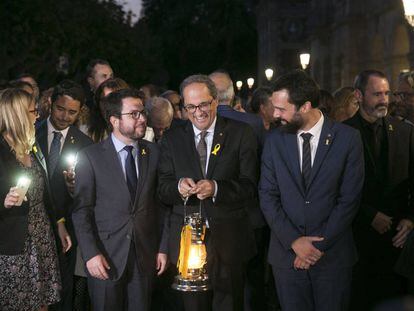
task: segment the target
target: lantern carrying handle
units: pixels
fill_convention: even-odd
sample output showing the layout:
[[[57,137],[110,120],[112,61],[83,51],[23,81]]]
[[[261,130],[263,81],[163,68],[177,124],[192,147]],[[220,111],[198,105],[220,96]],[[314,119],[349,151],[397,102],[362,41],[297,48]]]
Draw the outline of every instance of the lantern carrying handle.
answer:
[[[190,196],[186,196],[188,197],[185,197],[183,202],[184,212],[184,220],[187,216],[187,208],[186,210],[188,199],[189,201]],[[201,218],[202,205],[204,201],[205,200],[198,200],[200,201],[199,208],[199,214]]]

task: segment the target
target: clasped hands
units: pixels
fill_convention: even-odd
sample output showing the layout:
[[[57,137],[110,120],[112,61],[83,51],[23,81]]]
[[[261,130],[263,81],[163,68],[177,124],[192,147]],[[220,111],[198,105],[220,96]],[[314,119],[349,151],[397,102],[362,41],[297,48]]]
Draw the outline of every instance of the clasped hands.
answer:
[[[398,248],[402,248],[404,245],[408,235],[411,231],[413,229],[414,225],[412,221],[408,219],[401,219],[396,228],[397,234],[393,237],[392,242],[394,247]],[[379,234],[383,234],[390,230],[392,226],[393,221],[392,217],[389,216],[381,212],[377,212],[373,220],[372,221],[371,225]]]
[[[317,249],[312,243],[318,241],[324,240],[324,237],[308,236],[302,236],[294,241],[291,246],[296,255],[294,262],[294,269],[300,269],[305,270],[309,269],[311,265],[315,265],[319,259],[323,256],[324,253]]]
[[[199,180],[196,184],[192,178],[182,178],[179,183],[179,192],[182,197],[186,198],[196,193],[198,199],[203,200],[214,196],[215,190],[215,183],[211,180]]]

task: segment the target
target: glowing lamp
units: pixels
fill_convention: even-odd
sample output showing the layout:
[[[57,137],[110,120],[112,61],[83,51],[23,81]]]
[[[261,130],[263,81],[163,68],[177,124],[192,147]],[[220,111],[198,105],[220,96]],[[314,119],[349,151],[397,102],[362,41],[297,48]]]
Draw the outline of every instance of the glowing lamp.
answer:
[[[272,79],[274,72],[271,68],[267,68],[265,71],[265,75],[268,81],[270,81]]]
[[[414,27],[414,0],[403,0],[404,12],[405,18],[409,24],[413,27]]]
[[[251,89],[253,87],[254,83],[254,79],[252,78],[248,78],[247,81],[248,88]]]
[[[172,288],[176,290],[187,292],[193,292],[206,291],[211,288],[209,278],[205,270],[207,256],[206,247],[204,241],[206,226],[200,213],[194,213],[184,216],[184,226],[181,235],[179,259],[177,265],[179,273],[175,278]]]
[[[306,69],[310,62],[310,54],[308,53],[303,53],[299,55],[300,59],[300,62],[303,69]]]
[[[243,83],[243,82],[239,80],[239,81],[236,82],[236,86],[239,92],[241,90]]]

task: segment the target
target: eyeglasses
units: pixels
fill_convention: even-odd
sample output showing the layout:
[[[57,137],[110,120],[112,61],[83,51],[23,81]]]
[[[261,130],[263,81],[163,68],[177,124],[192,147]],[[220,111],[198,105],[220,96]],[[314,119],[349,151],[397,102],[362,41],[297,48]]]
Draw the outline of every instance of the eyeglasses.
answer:
[[[191,113],[195,113],[197,109],[197,108],[201,111],[206,112],[210,110],[210,106],[212,103],[214,99],[213,99],[209,102],[203,102],[198,105],[194,105],[190,104],[184,106],[184,107],[187,111],[187,112]]]
[[[29,110],[29,113],[31,113],[36,116],[39,116],[39,110],[37,109],[33,109],[35,110]]]
[[[393,93],[395,97],[396,96],[403,98],[401,99],[404,99],[408,97],[414,96],[414,92],[395,92]]]
[[[138,120],[142,115],[145,119],[146,118],[146,114],[145,110],[140,111],[136,110],[137,111],[133,111],[128,113],[123,113],[119,114],[122,116],[123,115],[130,115],[133,119]]]

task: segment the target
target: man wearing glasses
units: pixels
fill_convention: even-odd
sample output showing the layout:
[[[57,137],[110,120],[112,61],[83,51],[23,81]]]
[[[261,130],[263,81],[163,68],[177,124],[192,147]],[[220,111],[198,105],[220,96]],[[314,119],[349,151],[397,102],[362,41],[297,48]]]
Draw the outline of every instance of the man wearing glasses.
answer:
[[[255,253],[255,247],[253,231],[248,218],[246,202],[256,196],[257,174],[257,142],[252,129],[246,124],[217,116],[217,90],[212,80],[205,75],[194,75],[185,79],[180,87],[190,122],[170,130],[164,134],[161,144],[161,156],[159,164],[159,192],[161,199],[165,204],[173,206],[166,222],[169,226],[169,258],[175,265],[180,248],[180,237],[184,216],[183,201],[187,202],[186,206],[187,212],[196,212],[201,205],[202,215],[206,219],[207,272],[212,282],[212,292],[184,293],[183,297],[186,310],[227,310],[243,310],[243,302],[245,271],[246,263]]]
[[[407,123],[414,126],[414,72],[404,72],[399,75],[398,84],[398,91],[394,93],[397,100],[396,101],[394,110],[392,114]]]
[[[88,273],[88,281],[94,310],[149,310],[150,305],[152,282],[157,269],[159,275],[165,270],[166,258],[165,251],[159,250],[157,206],[155,195],[156,179],[156,171],[159,153],[157,145],[142,139],[145,133],[147,120],[144,110],[142,93],[133,89],[122,89],[107,96],[104,103],[106,119],[113,133],[105,140],[89,147],[79,154],[76,168],[75,187],[75,200],[73,219],[78,240]]]

